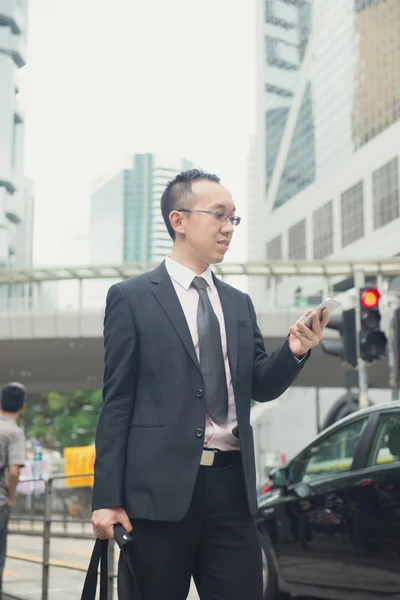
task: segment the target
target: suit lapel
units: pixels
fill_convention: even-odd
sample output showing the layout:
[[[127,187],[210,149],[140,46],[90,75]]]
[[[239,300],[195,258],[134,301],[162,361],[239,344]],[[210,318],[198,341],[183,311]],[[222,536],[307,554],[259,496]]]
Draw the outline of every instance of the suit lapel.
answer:
[[[238,344],[237,325],[238,321],[234,299],[231,294],[229,289],[223,282],[213,275],[213,278],[218,291],[224,315],[225,325],[227,340],[227,347],[229,363],[233,382],[235,381],[238,355]]]
[[[200,367],[191,336],[184,313],[164,263],[162,263],[153,273],[152,282],[158,284],[153,288],[153,292],[157,299],[161,307],[164,311],[176,330],[181,340],[195,364],[200,370]]]

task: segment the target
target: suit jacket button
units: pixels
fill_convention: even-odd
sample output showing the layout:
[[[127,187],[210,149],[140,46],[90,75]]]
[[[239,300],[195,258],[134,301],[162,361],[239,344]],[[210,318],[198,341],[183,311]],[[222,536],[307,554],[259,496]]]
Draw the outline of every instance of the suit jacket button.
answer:
[[[197,398],[202,398],[204,394],[202,389],[198,389],[196,393]]]
[[[204,430],[200,428],[199,427],[196,431],[196,435],[199,439],[200,438],[204,436]]]

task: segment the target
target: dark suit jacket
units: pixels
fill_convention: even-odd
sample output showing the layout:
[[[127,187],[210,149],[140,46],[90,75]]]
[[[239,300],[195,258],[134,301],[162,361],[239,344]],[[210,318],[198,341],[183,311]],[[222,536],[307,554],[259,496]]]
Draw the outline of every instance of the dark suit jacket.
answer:
[[[104,327],[105,362],[103,396],[104,402],[96,434],[96,454],[93,499],[93,509],[122,505],[130,517],[169,521],[180,520],[188,510],[203,449],[206,415],[203,379],[185,316],[164,263],[153,271],[111,286],[107,298]],[[256,485],[253,434],[250,422],[251,399],[264,402],[277,398],[290,386],[304,365],[298,363],[290,350],[287,339],[269,356],[265,351],[263,339],[257,324],[254,308],[249,296],[215,278],[225,318],[229,361],[234,390],[243,465],[249,509],[252,515],[256,510]]]

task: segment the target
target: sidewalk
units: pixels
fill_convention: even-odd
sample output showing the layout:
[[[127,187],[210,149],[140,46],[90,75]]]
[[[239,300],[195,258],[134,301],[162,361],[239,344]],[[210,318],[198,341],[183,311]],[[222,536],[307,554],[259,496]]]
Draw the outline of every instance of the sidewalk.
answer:
[[[43,541],[37,533],[29,536],[13,534],[9,535],[7,557],[3,579],[4,593],[4,600],[42,600],[42,581],[43,567],[41,563],[43,554]],[[51,537],[50,548],[50,571],[48,595],[49,600],[76,600],[81,597],[83,585],[93,548],[93,539],[86,539],[62,538],[56,535]],[[200,600],[193,585],[188,600]],[[117,600],[116,581],[114,581],[114,600]],[[118,559],[118,550],[114,554],[115,567]]]

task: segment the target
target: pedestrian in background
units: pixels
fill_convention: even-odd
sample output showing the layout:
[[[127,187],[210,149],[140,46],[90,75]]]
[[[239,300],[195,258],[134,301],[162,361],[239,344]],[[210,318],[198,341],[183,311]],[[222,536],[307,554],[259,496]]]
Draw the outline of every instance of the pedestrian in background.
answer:
[[[254,517],[257,507],[254,447],[250,416],[251,398],[262,403],[279,397],[294,381],[307,361],[310,349],[319,343],[328,318],[326,312],[321,324],[315,311],[310,328],[298,322],[278,348],[270,356],[266,352],[253,305],[249,296],[219,280],[209,266],[221,262],[228,251],[234,229],[240,222],[232,197],[216,175],[196,170],[180,173],[166,188],[161,199],[161,210],[167,229],[174,243],[170,256],[153,271],[111,286],[107,299],[104,332],[105,341],[104,404],[97,429],[92,521],[95,535],[100,538],[113,538],[113,524],[120,523],[132,533],[133,541],[129,545],[138,583],[144,600],[186,600],[193,575],[201,600],[262,600],[262,572],[261,551]]]
[[[25,438],[23,430],[17,425],[17,421],[24,408],[26,400],[26,391],[23,385],[16,383],[10,383],[2,388],[0,396],[0,598],[2,594],[2,579],[6,555],[7,538],[10,513],[15,501],[17,485],[19,481],[20,471],[25,462]]]

